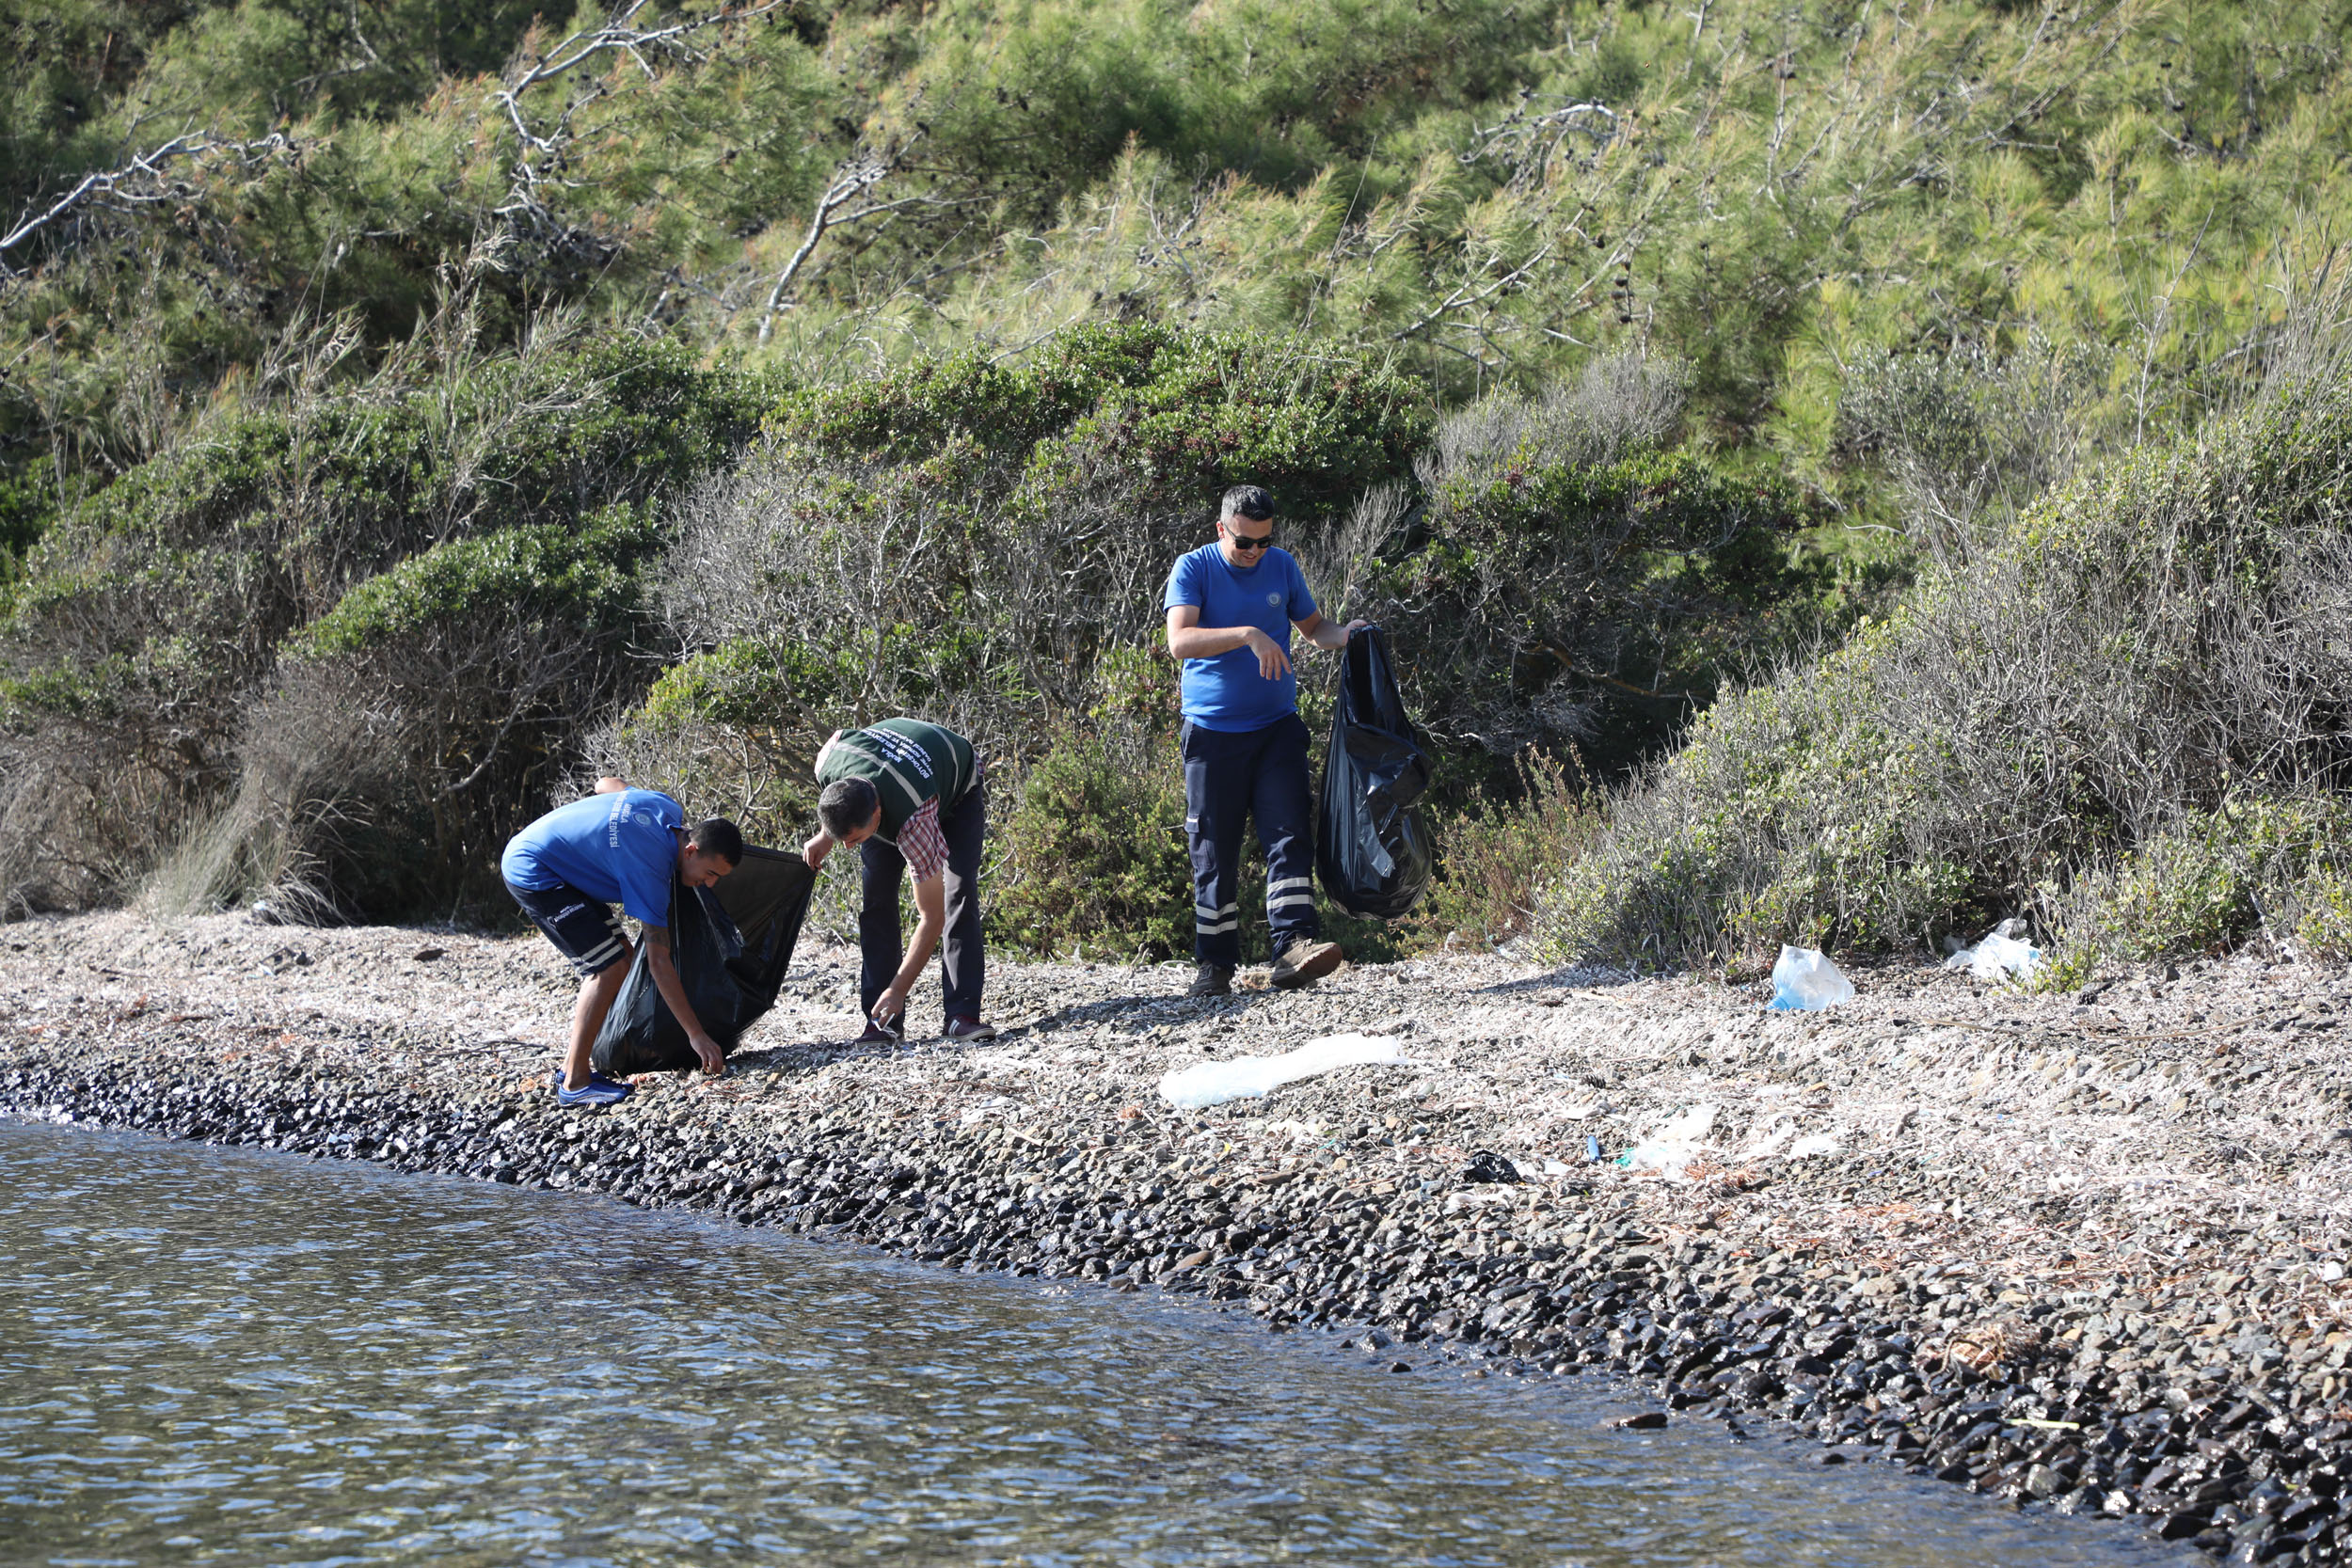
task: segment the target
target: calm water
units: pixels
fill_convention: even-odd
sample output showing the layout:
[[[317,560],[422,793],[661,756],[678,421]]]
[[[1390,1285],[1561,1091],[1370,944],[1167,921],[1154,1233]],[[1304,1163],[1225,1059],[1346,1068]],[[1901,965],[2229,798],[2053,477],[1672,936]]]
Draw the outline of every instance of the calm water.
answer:
[[[2124,1525],[2027,1517],[1875,1466],[1807,1471],[1780,1442],[1736,1445],[1706,1427],[1622,1433],[1597,1424],[1622,1409],[1591,1388],[1529,1389],[1434,1370],[1392,1376],[1318,1338],[1279,1338],[1203,1307],[931,1272],[862,1253],[564,1196],[0,1120],[0,1560],[9,1563],[1014,1563],[1873,1564],[2183,1563]]]

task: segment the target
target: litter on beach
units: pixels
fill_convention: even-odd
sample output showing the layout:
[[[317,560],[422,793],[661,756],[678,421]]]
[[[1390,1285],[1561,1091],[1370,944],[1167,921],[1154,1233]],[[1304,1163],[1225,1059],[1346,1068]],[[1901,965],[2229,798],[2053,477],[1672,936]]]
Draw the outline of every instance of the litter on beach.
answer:
[[[1776,1117],[1756,1130],[1749,1143],[1740,1150],[1737,1158],[1743,1162],[1770,1158],[1782,1152],[1786,1144],[1792,1138],[1796,1130],[1794,1122],[1785,1117]]]
[[[1203,1062],[1165,1074],[1158,1085],[1160,1095],[1178,1109],[1200,1109],[1240,1099],[1263,1097],[1279,1086],[1350,1066],[1402,1063],[1402,1040],[1397,1037],[1343,1034],[1317,1038],[1293,1051],[1276,1056],[1242,1058],[1225,1062]]]
[[[1802,1159],[1838,1152],[1838,1142],[1835,1133],[1815,1133],[1796,1138],[1796,1122],[1786,1117],[1774,1117],[1754,1130],[1749,1142],[1738,1152],[1737,1159],[1742,1163],[1774,1158]]]
[[[2012,977],[2021,980],[2030,979],[2043,958],[2043,953],[2015,936],[2023,923],[2013,918],[2004,921],[1974,947],[1965,947],[1952,953],[1944,965],[1948,970],[1964,971],[1980,979],[1996,981]]]
[[[1712,1103],[1695,1105],[1658,1125],[1617,1163],[1629,1168],[1678,1172],[1696,1157],[1699,1144],[1711,1130],[1720,1107]]]
[[[1784,945],[1771,975],[1775,989],[1770,1010],[1818,1010],[1852,1001],[1856,993],[1853,986],[1822,951]]]

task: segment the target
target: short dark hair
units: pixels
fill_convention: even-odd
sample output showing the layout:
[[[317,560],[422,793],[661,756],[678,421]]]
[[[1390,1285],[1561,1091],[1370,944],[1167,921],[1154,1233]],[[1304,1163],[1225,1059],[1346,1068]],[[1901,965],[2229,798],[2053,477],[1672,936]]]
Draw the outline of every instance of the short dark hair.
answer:
[[[864,828],[872,817],[879,804],[879,796],[873,784],[866,779],[852,777],[834,781],[825,786],[818,799],[818,813],[820,824],[826,833],[837,841],[844,840],[850,832]]]
[[[1262,487],[1249,483],[1230,488],[1221,498],[1220,519],[1240,516],[1261,521],[1272,518],[1275,514],[1274,502],[1269,493]]]
[[[705,819],[694,826],[689,836],[689,845],[709,855],[715,855],[732,866],[740,865],[744,851],[744,839],[739,827],[729,819],[718,817]]]

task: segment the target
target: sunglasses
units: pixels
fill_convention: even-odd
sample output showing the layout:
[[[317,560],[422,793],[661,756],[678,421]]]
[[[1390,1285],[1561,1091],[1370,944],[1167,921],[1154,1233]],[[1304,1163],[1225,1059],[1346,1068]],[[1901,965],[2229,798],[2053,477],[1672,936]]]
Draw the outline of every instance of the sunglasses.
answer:
[[[1227,536],[1238,550],[1263,549],[1271,546],[1275,542],[1275,536],[1271,531],[1266,534],[1255,537],[1244,536],[1229,528]]]

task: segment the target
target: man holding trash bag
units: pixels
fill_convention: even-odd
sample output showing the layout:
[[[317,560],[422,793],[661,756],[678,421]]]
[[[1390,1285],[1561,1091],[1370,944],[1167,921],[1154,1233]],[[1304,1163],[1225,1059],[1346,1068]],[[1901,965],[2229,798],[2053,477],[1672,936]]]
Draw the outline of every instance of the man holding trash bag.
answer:
[[[956,1040],[992,1040],[997,1032],[980,1020],[985,952],[977,889],[986,823],[984,768],[971,741],[941,725],[896,717],[859,730],[835,732],[817,757],[820,832],[804,845],[804,860],[815,871],[836,845],[859,847],[862,855],[861,1006],[867,1020],[858,1044],[899,1038],[909,994],[934,949],[942,948],[944,1035]],[[902,873],[913,875],[918,919],[912,950],[902,948],[898,892]]]
[[[563,1069],[556,1074],[556,1095],[564,1106],[616,1104],[631,1092],[629,1085],[592,1072],[591,1052],[635,954],[611,907],[616,903],[640,924],[656,989],[680,1024],[707,1073],[724,1072],[723,1053],[696,1019],[669,952],[673,880],[689,888],[708,887],[733,871],[743,857],[743,837],[732,821],[709,817],[687,831],[682,808],[671,797],[609,777],[598,782],[596,793],[546,814],[509,840],[501,869],[511,895],[581,976]]]
[[[1238,882],[1243,818],[1251,816],[1267,863],[1266,912],[1275,948],[1271,984],[1288,990],[1328,974],[1343,957],[1336,943],[1323,942],[1313,899],[1311,816],[1307,730],[1296,712],[1296,681],[1290,656],[1292,628],[1320,648],[1342,650],[1361,621],[1336,627],[1321,616],[1294,556],[1274,545],[1274,504],[1263,488],[1240,484],[1222,497],[1216,541],[1181,556],[1173,566],[1164,599],[1169,652],[1183,662],[1181,750],[1184,760],[1188,837],[1195,876],[1196,975],[1187,994],[1201,997],[1228,994],[1239,956]]]

